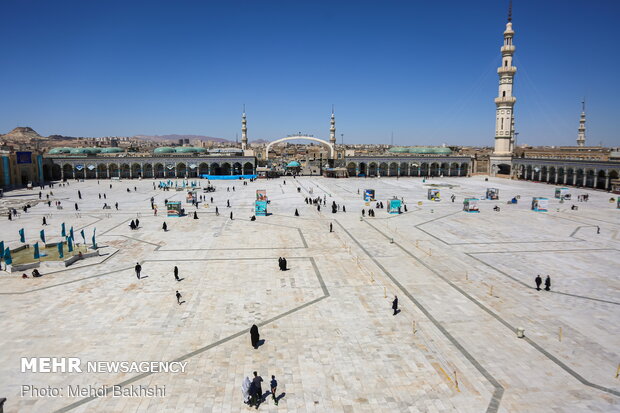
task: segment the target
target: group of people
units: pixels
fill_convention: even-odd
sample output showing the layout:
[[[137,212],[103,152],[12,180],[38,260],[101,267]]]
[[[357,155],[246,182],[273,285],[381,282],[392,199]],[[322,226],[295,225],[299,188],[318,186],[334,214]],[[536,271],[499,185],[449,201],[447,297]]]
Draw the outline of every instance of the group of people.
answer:
[[[136,218],[135,221],[133,220],[132,219],[129,225],[131,230],[136,230],[139,226],[139,219]]]
[[[536,288],[539,292],[541,289],[540,287],[542,283],[542,279],[540,275],[537,275],[536,279],[535,277]],[[549,275],[547,275],[544,284],[545,282],[545,289],[546,291],[550,291],[551,280]]]
[[[242,391],[244,402],[250,406],[255,406],[256,410],[264,400],[262,389],[262,382],[264,381],[255,370],[253,373],[253,379],[251,380],[246,376],[242,384]],[[283,396],[276,396],[277,388],[278,384],[274,374],[273,376],[272,374],[270,384],[270,393],[275,404],[277,407],[279,399]]]
[[[286,271],[287,269],[287,262],[286,258],[281,257],[280,256],[278,260],[279,264],[279,267],[281,271]]]

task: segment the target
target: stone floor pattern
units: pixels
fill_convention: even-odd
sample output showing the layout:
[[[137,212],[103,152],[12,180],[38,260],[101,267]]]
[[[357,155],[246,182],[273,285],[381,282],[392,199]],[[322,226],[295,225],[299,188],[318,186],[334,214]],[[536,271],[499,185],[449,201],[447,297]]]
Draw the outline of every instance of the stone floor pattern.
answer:
[[[91,236],[95,227],[102,257],[83,260],[65,269],[42,263],[43,278],[21,279],[21,273],[0,272],[0,397],[7,397],[5,412],[206,412],[251,411],[242,401],[241,382],[255,370],[265,379],[262,392],[267,392],[272,373],[278,378],[280,401],[276,407],[269,396],[258,410],[276,412],[620,412],[620,212],[604,192],[571,188],[574,199],[560,204],[551,185],[490,178],[437,178],[424,182],[419,178],[327,179],[317,177],[285,178],[252,182],[213,181],[217,192],[200,194],[215,200],[197,208],[199,220],[193,220],[194,206],[186,205],[190,216],[175,218],[164,215],[164,199],[184,201],[185,192],[153,190],[153,180],[71,182],[66,188],[56,185],[50,198],[64,203],[62,211],[38,201],[38,189],[13,191],[0,198],[0,239],[12,247],[20,246],[18,230],[24,227],[28,243],[37,240],[43,216],[47,217],[48,240],[59,241],[61,221]],[[20,357],[77,357],[89,361],[188,361],[185,373],[120,374],[82,373],[20,373]],[[22,386],[165,386],[165,397],[21,397]],[[376,216],[361,218],[363,189],[373,189],[384,204],[394,196],[405,200],[408,211],[397,216],[375,208]],[[499,201],[480,200],[480,214],[462,212],[463,197],[483,197],[486,187],[500,188]],[[250,222],[256,189],[267,189],[270,215]],[[6,220],[6,207],[30,202],[34,207],[13,221]],[[547,196],[550,204],[548,213],[529,210],[532,196]],[[265,342],[256,350],[250,346],[249,327],[256,323]],[[537,291],[533,282],[537,274],[552,276],[551,291]],[[442,202],[426,200],[428,184],[440,186]],[[320,210],[304,202],[305,196],[326,198]],[[98,194],[106,193],[108,204],[119,203],[119,209],[103,210]],[[397,294],[402,312],[393,317],[390,303]],[[277,257],[286,257],[290,270],[279,272]],[[346,212],[331,213],[331,202],[346,206]],[[142,279],[137,280],[133,268],[137,261],[143,266]],[[140,228],[132,231],[127,224],[139,216]],[[149,206],[151,196],[160,209],[156,217]],[[576,202],[576,195],[588,193],[589,202]],[[176,283],[172,271],[176,264],[182,281]],[[180,291],[185,302],[178,306],[174,291]],[[506,201],[519,194],[519,204],[507,205]],[[525,338],[517,338],[516,328],[525,328]]]

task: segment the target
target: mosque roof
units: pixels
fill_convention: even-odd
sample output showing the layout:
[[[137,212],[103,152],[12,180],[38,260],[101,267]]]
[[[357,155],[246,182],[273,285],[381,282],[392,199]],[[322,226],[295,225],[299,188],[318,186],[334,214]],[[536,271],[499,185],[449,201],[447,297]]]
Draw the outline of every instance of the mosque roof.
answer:
[[[298,162],[296,161],[292,161],[288,163],[286,167],[289,168],[296,168],[301,166],[302,165]]]

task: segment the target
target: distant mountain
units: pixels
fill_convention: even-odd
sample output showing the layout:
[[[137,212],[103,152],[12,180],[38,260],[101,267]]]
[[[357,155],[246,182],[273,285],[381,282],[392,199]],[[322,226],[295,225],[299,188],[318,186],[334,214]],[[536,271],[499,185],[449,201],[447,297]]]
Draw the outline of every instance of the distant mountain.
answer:
[[[46,139],[40,135],[30,127],[17,127],[8,133],[4,135],[0,135],[1,139],[11,142],[20,142],[29,141],[33,139],[37,139],[39,140]]]
[[[180,139],[199,140],[203,141],[226,142],[232,142],[223,138],[219,138],[200,135],[184,135],[172,134],[170,135],[134,135],[133,138],[144,140],[155,141],[177,141]]]

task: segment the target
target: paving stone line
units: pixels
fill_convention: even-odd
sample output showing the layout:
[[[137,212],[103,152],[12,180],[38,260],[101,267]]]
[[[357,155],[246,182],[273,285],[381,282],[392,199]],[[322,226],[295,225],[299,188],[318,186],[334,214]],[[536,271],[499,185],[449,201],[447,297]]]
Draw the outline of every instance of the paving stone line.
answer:
[[[503,386],[461,345],[459,341],[450,334],[430,313],[379,261],[375,259],[355,237],[337,220],[335,221],[358,246],[392,281],[422,312],[433,324],[457,349],[487,380],[494,388],[491,399],[486,411],[488,413],[497,413],[504,391]]]
[[[497,314],[446,278],[437,272],[430,266],[414,255],[398,243],[394,241],[394,244],[429,270],[482,309],[512,331],[516,333],[516,328],[509,323]],[[616,396],[620,396],[620,392],[591,382],[587,380],[551,354],[542,347],[527,337],[526,341],[546,357],[572,376],[585,385]],[[387,235],[366,221],[366,223],[386,238],[391,239]],[[373,257],[369,257],[374,261],[375,261]]]
[[[262,327],[317,303],[329,297],[330,293],[326,286],[313,257],[302,257],[310,260],[322,290],[323,296],[317,298],[285,312],[264,321],[257,323],[257,326]],[[245,334],[249,334],[247,328],[213,343],[207,345],[185,354],[171,361],[174,362],[180,362],[188,359],[205,352],[215,347],[233,340]],[[90,396],[55,411],[55,413],[65,413],[98,398],[99,397]],[[128,379],[116,385],[117,386],[123,387],[140,380],[155,374],[154,372],[146,372]],[[106,388],[110,393],[114,386]],[[178,261],[176,260],[165,260],[168,261]]]

